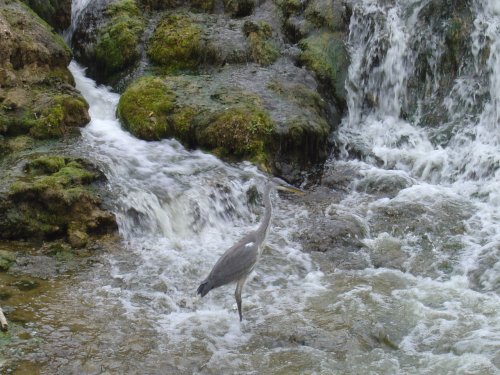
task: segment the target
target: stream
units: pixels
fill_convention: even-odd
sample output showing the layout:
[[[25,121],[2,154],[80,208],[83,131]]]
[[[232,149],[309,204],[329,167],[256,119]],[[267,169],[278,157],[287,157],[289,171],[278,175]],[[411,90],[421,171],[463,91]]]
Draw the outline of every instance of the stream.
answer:
[[[121,242],[119,248],[99,256],[98,261],[31,305],[38,319],[29,325],[30,344],[11,349],[10,354],[24,364],[21,373],[71,374],[500,374],[500,112],[500,9],[495,0],[474,1],[473,58],[488,47],[487,69],[481,73],[478,60],[456,81],[446,100],[451,119],[439,127],[430,127],[416,118],[404,120],[398,115],[405,104],[407,80],[414,68],[412,46],[416,33],[425,31],[419,23],[418,10],[426,2],[413,0],[380,1],[361,0],[354,3],[349,38],[351,61],[347,86],[349,112],[332,138],[342,152],[328,159],[324,174],[348,169],[352,177],[342,197],[316,209],[306,201],[273,192],[274,216],[264,255],[243,289],[243,323],[239,322],[232,284],[216,289],[201,300],[195,290],[222,253],[247,232],[257,227],[263,211],[260,199],[251,199],[252,191],[262,189],[267,177],[250,163],[228,164],[202,151],[190,151],[174,140],[147,142],[135,138],[122,129],[114,113],[120,96],[85,76],[85,69],[74,62],[69,65],[78,89],[90,105],[91,122],[82,130],[82,138],[73,151],[96,162],[107,176],[113,211],[117,217]],[[367,263],[364,267],[328,269],[316,254],[304,252],[300,241],[314,216],[348,218],[364,229],[358,256]],[[363,64],[379,51],[382,42],[387,50],[376,67]],[[379,97],[376,108],[365,103],[368,93]]]

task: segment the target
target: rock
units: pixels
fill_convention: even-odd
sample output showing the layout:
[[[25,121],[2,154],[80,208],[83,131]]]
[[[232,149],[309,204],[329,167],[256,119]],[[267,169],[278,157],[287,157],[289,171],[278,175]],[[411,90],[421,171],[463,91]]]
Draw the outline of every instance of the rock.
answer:
[[[79,19],[72,38],[72,42],[77,60],[88,66],[87,74],[100,82],[116,81],[136,64],[140,57],[140,43],[146,24],[141,11],[134,0],[116,0],[112,1],[97,1],[89,4]]]
[[[232,16],[238,18],[245,17],[251,15],[257,4],[257,0],[223,0],[225,12],[230,14]]]
[[[90,235],[112,233],[116,231],[117,227],[114,216],[101,208],[101,201],[90,187],[104,177],[97,169],[81,159],[70,158],[61,156],[47,155],[34,158],[25,165],[25,175],[10,185],[8,191],[0,196],[0,238],[4,239],[51,240],[58,238],[66,238],[76,247],[81,247],[85,245]]]
[[[274,42],[271,40],[272,32],[272,28],[266,21],[261,21],[258,23],[246,21],[243,29],[248,39],[250,45],[250,49],[253,60],[262,66],[266,66],[272,64],[278,58],[280,54],[278,49]]]
[[[67,67],[71,59],[71,52],[59,35],[54,34],[46,23],[19,1],[10,1],[0,6],[0,134],[9,137],[26,134],[36,138],[57,138],[71,131],[73,127],[83,126],[89,122],[88,104],[74,88],[73,78]]]
[[[71,0],[22,0],[43,19],[58,32],[61,32],[65,30],[70,26],[71,20]]]
[[[86,246],[89,240],[89,235],[83,231],[77,229],[73,229],[71,228],[69,229],[68,230],[68,241],[73,248],[82,248]]]
[[[345,44],[345,35],[342,33],[333,33],[325,31],[313,34],[303,39],[299,42],[299,46],[302,51],[299,57],[299,62],[315,73],[318,80],[327,87],[326,90],[333,90],[333,95],[339,104],[344,106],[346,101],[345,81],[347,76],[347,71],[349,64],[349,59],[347,50]]]
[[[170,74],[182,71],[197,71],[201,69],[206,69],[213,65],[220,66],[229,63],[244,63],[251,61],[253,57],[243,31],[243,21],[235,20],[228,20],[222,16],[185,12],[169,13],[161,19],[148,43],[147,48],[148,55],[153,63],[162,67],[162,71]]]
[[[3,250],[0,250],[0,271],[7,271],[10,267],[15,261],[16,257],[12,252]]]
[[[304,72],[298,69],[296,78],[286,81],[285,77],[295,77],[289,70],[284,74],[278,65],[274,71],[263,69],[256,72],[254,67],[227,69],[213,76],[190,76],[142,77],[129,86],[120,99],[117,112],[125,127],[139,138],[150,140],[174,137],[188,147],[201,147],[229,160],[249,160],[292,180],[296,180],[298,171],[306,167],[322,161],[327,156],[329,127],[328,118],[329,110],[327,105],[316,92],[305,84],[300,77]]]
[[[202,25],[198,24],[193,16],[186,14],[171,14],[161,20],[156,29],[148,44],[148,55],[153,62],[164,67],[169,71],[173,71],[181,69],[193,69],[205,60],[212,59],[213,52],[208,42],[202,38]]]

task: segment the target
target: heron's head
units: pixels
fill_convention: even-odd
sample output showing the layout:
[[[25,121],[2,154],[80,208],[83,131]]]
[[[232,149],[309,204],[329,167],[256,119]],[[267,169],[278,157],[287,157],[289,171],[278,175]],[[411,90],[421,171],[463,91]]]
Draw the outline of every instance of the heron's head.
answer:
[[[279,178],[275,177],[274,177],[269,180],[269,182],[278,190],[286,191],[292,193],[302,195],[306,192],[302,190],[291,185],[285,181]]]

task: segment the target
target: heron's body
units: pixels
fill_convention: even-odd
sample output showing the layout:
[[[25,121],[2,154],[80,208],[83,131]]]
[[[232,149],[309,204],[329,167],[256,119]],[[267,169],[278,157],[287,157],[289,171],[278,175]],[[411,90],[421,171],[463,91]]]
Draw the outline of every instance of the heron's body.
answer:
[[[263,196],[265,208],[264,218],[258,229],[247,234],[225,252],[214,266],[208,277],[201,283],[197,291],[203,298],[209,291],[220,286],[236,281],[237,283],[235,294],[240,320],[242,320],[241,299],[241,292],[244,284],[248,276],[254,268],[263,250],[265,240],[267,236],[270,226],[272,214],[272,206],[269,194],[274,184],[268,183],[265,187]]]

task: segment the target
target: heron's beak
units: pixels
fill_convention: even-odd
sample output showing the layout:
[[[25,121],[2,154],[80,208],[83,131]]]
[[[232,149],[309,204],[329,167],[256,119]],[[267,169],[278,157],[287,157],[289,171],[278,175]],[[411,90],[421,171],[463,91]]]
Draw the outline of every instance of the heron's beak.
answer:
[[[277,185],[276,188],[277,189],[284,191],[287,191],[295,194],[304,195],[305,193],[306,192],[302,190],[294,187],[292,186],[285,186]]]

